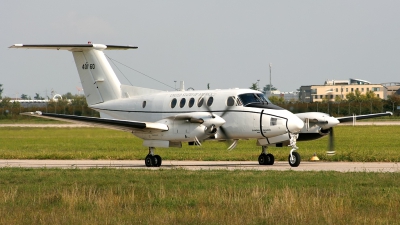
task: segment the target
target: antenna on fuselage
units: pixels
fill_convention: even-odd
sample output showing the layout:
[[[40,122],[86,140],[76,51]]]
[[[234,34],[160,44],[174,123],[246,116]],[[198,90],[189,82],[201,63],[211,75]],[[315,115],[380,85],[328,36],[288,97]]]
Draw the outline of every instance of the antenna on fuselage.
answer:
[[[269,97],[271,97],[272,93],[271,87],[272,83],[271,81],[272,73],[272,63],[269,63],[270,77],[269,93]]]

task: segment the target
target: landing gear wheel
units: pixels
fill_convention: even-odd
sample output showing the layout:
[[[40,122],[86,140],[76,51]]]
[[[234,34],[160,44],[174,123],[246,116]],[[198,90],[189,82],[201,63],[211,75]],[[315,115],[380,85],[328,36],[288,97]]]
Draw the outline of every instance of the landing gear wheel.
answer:
[[[292,158],[290,154],[289,153],[288,161],[291,167],[298,167],[299,165],[301,160],[300,155],[300,154],[294,151],[293,153],[292,151],[292,156],[293,156]]]
[[[262,154],[264,153],[260,154],[259,158],[258,159],[259,164],[262,165],[273,165],[274,163],[274,156],[271,154]]]
[[[260,154],[258,158],[258,161],[260,165],[267,165],[268,159],[267,155],[265,154]]]
[[[159,155],[155,155],[154,157],[156,162],[155,162],[154,166],[156,167],[160,167],[162,163],[162,159]]]
[[[154,155],[154,156],[149,154],[149,155],[146,156],[145,161],[145,165],[148,167],[160,167],[162,163],[162,158],[158,155]]]
[[[274,156],[273,155],[269,153],[270,154],[265,155],[270,159],[266,162],[269,162],[265,165],[273,165],[274,163]]]
[[[153,160],[154,162],[153,157],[152,155],[147,155],[145,159],[145,163],[146,167],[152,167],[153,165]]]

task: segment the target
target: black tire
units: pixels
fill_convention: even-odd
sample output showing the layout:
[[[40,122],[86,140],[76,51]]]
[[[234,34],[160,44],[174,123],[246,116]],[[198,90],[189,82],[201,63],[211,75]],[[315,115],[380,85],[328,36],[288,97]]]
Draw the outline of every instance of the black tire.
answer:
[[[268,155],[267,153],[267,157],[270,159],[266,162],[269,162],[265,165],[273,165],[274,163],[274,156],[273,155],[269,153]]]
[[[154,157],[156,162],[155,162],[154,166],[156,167],[160,167],[162,163],[162,159],[159,155],[155,155]]]
[[[269,157],[265,154],[260,154],[259,158],[258,156],[258,161],[260,165],[268,165],[269,159]]]
[[[289,153],[288,160],[288,161],[291,167],[298,167],[300,163],[301,160],[300,155],[300,154],[296,152],[292,152],[293,158],[293,160],[291,160],[291,157]]]
[[[153,160],[154,157],[150,155],[147,155],[145,159],[145,163],[146,167],[152,167],[153,165],[154,158]]]

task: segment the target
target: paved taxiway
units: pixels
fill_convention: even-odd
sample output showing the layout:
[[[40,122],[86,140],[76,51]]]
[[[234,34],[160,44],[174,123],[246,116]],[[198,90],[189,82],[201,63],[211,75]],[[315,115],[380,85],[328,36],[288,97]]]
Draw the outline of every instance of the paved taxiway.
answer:
[[[101,168],[139,169],[148,169],[152,170],[167,169],[205,170],[259,170],[282,171],[287,171],[291,170],[296,171],[327,171],[350,172],[400,172],[400,163],[394,162],[369,162],[365,163],[361,162],[324,162],[320,161],[316,162],[311,162],[305,161],[301,162],[300,166],[295,168],[289,166],[287,161],[278,161],[272,166],[262,166],[258,165],[258,162],[250,161],[185,161],[163,160],[163,164],[160,168],[154,167],[147,168],[144,164],[144,160],[8,160],[2,159],[0,162],[0,167],[37,168],[51,168],[74,169]]]

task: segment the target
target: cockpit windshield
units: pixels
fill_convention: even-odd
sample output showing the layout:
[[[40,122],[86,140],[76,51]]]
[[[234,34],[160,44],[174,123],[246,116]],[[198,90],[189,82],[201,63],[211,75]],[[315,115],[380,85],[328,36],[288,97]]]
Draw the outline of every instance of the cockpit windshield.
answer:
[[[270,104],[271,102],[266,98],[264,94],[258,93],[245,93],[247,94],[242,94],[238,96],[241,101],[243,104],[245,106],[252,103],[259,103]]]

